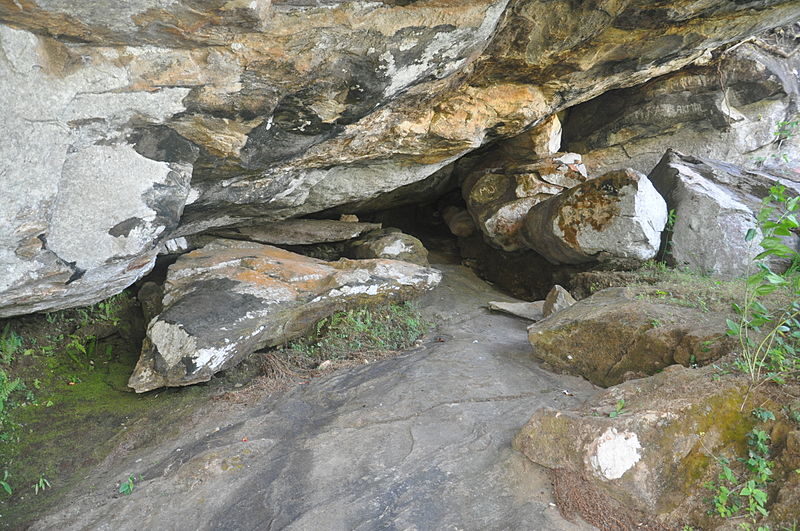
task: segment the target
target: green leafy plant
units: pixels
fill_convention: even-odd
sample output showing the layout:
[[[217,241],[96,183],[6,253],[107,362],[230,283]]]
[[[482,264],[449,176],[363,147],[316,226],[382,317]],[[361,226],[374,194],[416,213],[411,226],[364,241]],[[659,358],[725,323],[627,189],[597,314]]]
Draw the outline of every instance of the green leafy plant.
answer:
[[[15,355],[22,345],[22,338],[10,328],[10,324],[6,324],[0,337],[0,362],[7,365],[11,364]]]
[[[13,392],[23,388],[23,383],[20,378],[10,379],[6,372],[2,369],[0,369],[0,427],[3,423],[4,413],[7,411],[9,398]]]
[[[672,236],[677,218],[676,210],[671,208],[668,212],[667,221],[664,229],[663,230],[663,239],[664,243],[659,252],[658,258],[658,262],[663,263],[668,256],[672,255]]]
[[[754,428],[746,436],[748,449],[746,458],[738,458],[740,473],[735,473],[732,461],[723,457],[714,457],[721,469],[716,482],[706,482],[705,487],[713,492],[712,504],[717,515],[726,518],[745,516],[750,520],[739,525],[743,529],[752,529],[762,517],[768,516],[767,504],[768,500],[767,485],[771,480],[774,463],[769,460],[770,448],[770,438],[766,431]],[[760,415],[766,419],[774,419],[774,415],[766,410],[757,410],[753,412],[756,416]],[[757,530],[768,530],[768,527],[756,526]]]
[[[625,399],[619,399],[615,406],[615,410],[609,413],[609,418],[615,418],[625,413]]]
[[[51,486],[50,482],[42,475],[40,474],[38,479],[32,487],[37,495],[38,495],[40,491],[44,491],[46,488],[50,488]]]
[[[0,482],[0,486],[8,495],[12,495],[13,491],[12,487],[11,486],[8,482],[9,474],[8,470],[4,470],[3,478]]]
[[[756,418],[762,422],[764,422],[772,420],[776,420],[775,414],[768,410],[760,407],[753,410],[752,413]]]
[[[127,479],[123,480],[120,484],[118,490],[119,493],[125,495],[131,495],[135,488],[135,479],[133,475],[129,475]]]
[[[784,186],[773,186],[757,218],[763,237],[760,242],[763,251],[756,256],[756,272],[747,278],[744,300],[741,305],[735,304],[734,309],[739,315],[738,321],[727,319],[727,334],[739,339],[740,355],[736,366],[750,376],[752,386],[756,386],[766,381],[784,382],[786,377],[796,375],[800,367],[797,348],[800,337],[800,275],[780,274],[772,271],[765,260],[771,258],[794,259],[798,257],[798,252],[786,245],[782,239],[792,235],[792,231],[800,228],[796,213],[800,207],[800,197],[788,197]],[[789,293],[791,299],[787,305],[777,309],[770,309],[761,301],[778,290]],[[759,234],[757,229],[750,229],[744,238],[751,242]]]

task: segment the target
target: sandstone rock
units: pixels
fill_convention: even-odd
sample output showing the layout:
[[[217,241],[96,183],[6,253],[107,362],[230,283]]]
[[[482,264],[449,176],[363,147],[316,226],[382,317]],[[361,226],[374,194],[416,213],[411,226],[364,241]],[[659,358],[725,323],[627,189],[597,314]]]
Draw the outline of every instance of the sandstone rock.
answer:
[[[785,165],[797,167],[800,163],[800,136],[781,138],[775,135],[779,122],[795,120],[800,91],[794,71],[800,68],[800,54],[788,55],[799,45],[789,36],[764,35],[756,40],[736,47],[709,66],[694,66],[654,79],[643,85],[611,92],[572,108],[564,130],[565,149],[582,153],[590,173],[601,173],[626,166],[648,174],[668,148],[687,153],[721,160],[744,167]],[[781,51],[781,43],[786,43],[786,52]]]
[[[526,248],[520,234],[525,216],[532,207],[560,192],[586,180],[587,176],[579,155],[571,153],[564,153],[529,164],[509,166],[476,171],[467,176],[461,188],[469,211],[475,222],[491,244],[506,251],[514,251]]]
[[[702,518],[707,509],[701,498],[708,496],[700,486],[708,478],[716,479],[715,458],[721,451],[739,447],[752,424],[748,414],[740,412],[747,393],[747,383],[743,378],[723,377],[713,385],[708,385],[712,373],[711,368],[695,370],[682,367],[672,367],[650,378],[630,381],[597,395],[581,407],[566,411],[544,408],[538,410],[514,440],[514,447],[536,463],[554,470],[564,470],[583,476],[593,489],[645,514],[658,517],[668,529],[690,517]],[[618,416],[610,418],[620,400],[624,400],[624,408]]]
[[[350,243],[350,253],[354,258],[363,259],[381,258],[395,260],[400,260],[424,266],[428,266],[428,252],[420,240],[410,235],[403,233],[396,229],[386,229],[379,231],[374,231],[363,238]]]
[[[542,308],[543,316],[546,317],[565,309],[576,303],[575,299],[572,296],[566,289],[559,285],[555,285],[548,294],[545,300]]]
[[[0,207],[0,317],[91,304],[117,293],[151,270],[161,239],[179,223],[189,192],[189,182],[197,149],[174,133],[162,135],[158,125],[183,108],[181,101],[189,92],[189,88],[166,88],[156,93],[139,90],[122,91],[128,82],[125,67],[97,64],[87,58],[82,66],[62,72],[52,62],[59,53],[78,61],[59,44],[0,24],[0,105],[4,110],[4,133],[0,139],[0,183],[5,195]],[[136,134],[144,134],[131,123],[140,117],[152,123],[151,136],[136,141]]]
[[[617,384],[629,378],[653,374],[670,365],[706,364],[728,353],[732,346],[731,339],[725,336],[726,325],[723,316],[680,305],[660,295],[631,288],[610,288],[601,291],[529,327],[528,336],[533,348],[533,355],[555,370],[582,376],[596,385],[605,387]]]
[[[3,283],[3,316],[88,303],[123,289],[147,270],[161,241],[252,217],[280,220],[369,200],[422,180],[469,152],[494,140],[515,136],[561,110],[615,88],[634,85],[685,66],[719,46],[797,19],[800,5],[782,0],[753,0],[745,8],[720,0],[701,3],[682,0],[658,7],[645,0],[624,0],[597,8],[594,4],[529,0],[379,2],[283,0],[247,2],[144,1],[121,6],[114,2],[0,2],[4,64],[0,81],[3,109],[10,109],[0,153],[14,171],[2,173],[12,213],[3,215],[2,255]],[[96,212],[73,191],[101,196],[109,212]],[[46,251],[37,242],[43,234],[48,241]],[[186,224],[170,234],[177,219]],[[16,214],[22,204],[30,214]]]
[[[752,260],[761,250],[757,238],[749,242],[744,241],[747,230],[757,228],[756,214],[760,210],[762,197],[768,195],[770,187],[775,184],[785,184],[794,195],[800,192],[800,184],[759,172],[748,172],[734,166],[699,158],[685,156],[670,149],[649,176],[653,183],[666,199],[669,208],[675,210],[675,222],[672,228],[669,259],[675,265],[706,273],[729,277],[745,275],[752,266]]]
[[[602,259],[606,256],[629,259],[646,260],[656,256],[660,243],[660,237],[667,220],[667,208],[664,200],[645,176],[632,170],[621,170],[587,181],[533,207],[526,216],[522,233],[526,244],[553,263],[577,264]]]
[[[211,233],[222,238],[243,240],[276,245],[306,245],[349,240],[371,231],[381,229],[381,223],[361,223],[356,221],[341,220],[343,221],[304,219],[296,219],[265,223],[260,225],[240,227],[223,230],[216,230]]]
[[[492,301],[487,304],[491,310],[499,311],[533,321],[538,321],[544,318],[543,309],[544,301],[524,302],[516,303]]]
[[[473,220],[468,211],[462,208],[451,206],[447,206],[441,211],[441,215],[451,233],[458,237],[468,237],[475,232],[475,225]]]
[[[213,374],[238,363],[248,354],[258,349],[283,343],[303,333],[318,320],[350,305],[363,304],[382,299],[404,299],[436,286],[442,276],[437,271],[403,262],[383,260],[324,262],[265,245],[229,240],[218,240],[202,248],[182,256],[169,269],[161,314],[149,323],[142,355],[128,384],[139,393],[165,386],[181,386],[209,380]]]

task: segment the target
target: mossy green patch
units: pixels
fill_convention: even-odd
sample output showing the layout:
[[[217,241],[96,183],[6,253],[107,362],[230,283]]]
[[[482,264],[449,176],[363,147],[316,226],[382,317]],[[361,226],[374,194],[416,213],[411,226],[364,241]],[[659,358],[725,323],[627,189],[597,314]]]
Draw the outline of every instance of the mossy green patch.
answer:
[[[136,302],[129,298],[97,307],[31,316],[7,321],[19,334],[28,353],[17,357],[4,367],[9,373],[25,382],[25,392],[15,394],[14,404],[3,424],[2,438],[0,442],[0,474],[8,470],[7,481],[13,490],[12,495],[0,494],[0,528],[20,528],[54,505],[86,478],[89,469],[125,443],[129,425],[147,417],[153,425],[136,434],[137,444],[169,435],[169,422],[178,418],[177,411],[202,402],[209,392],[202,388],[175,389],[138,396],[127,387],[127,380],[139,354],[143,325]],[[35,489],[39,478],[45,478],[50,487]],[[125,311],[115,311],[119,306],[125,306]]]

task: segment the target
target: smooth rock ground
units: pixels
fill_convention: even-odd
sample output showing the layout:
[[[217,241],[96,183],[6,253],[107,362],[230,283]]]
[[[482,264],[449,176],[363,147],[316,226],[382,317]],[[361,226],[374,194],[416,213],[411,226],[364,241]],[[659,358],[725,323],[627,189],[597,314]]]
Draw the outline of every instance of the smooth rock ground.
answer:
[[[580,379],[554,375],[539,368],[531,359],[523,320],[488,312],[484,307],[489,300],[508,300],[462,267],[436,265],[445,271],[443,283],[422,301],[425,313],[443,324],[420,348],[400,357],[342,371],[297,387],[283,396],[254,399],[247,405],[218,400],[192,416],[175,440],[152,447],[127,445],[90,474],[83,485],[72,490],[61,509],[38,520],[32,529],[255,529],[523,529],[571,530],[592,529],[587,524],[566,522],[552,503],[549,482],[541,469],[511,449],[511,440],[533,411],[541,406],[575,407],[596,389]],[[142,475],[132,496],[116,496],[116,483],[130,474]],[[137,441],[135,425],[129,432],[129,441]]]

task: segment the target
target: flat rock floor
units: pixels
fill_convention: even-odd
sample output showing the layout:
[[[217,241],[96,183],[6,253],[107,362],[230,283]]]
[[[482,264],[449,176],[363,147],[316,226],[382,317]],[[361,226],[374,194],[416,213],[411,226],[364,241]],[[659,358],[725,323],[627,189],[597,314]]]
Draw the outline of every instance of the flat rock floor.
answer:
[[[509,300],[461,266],[445,265],[443,284],[421,301],[425,312],[441,325],[420,347],[401,356],[333,373],[280,394],[252,400],[246,405],[217,400],[188,415],[173,437],[155,447],[137,447],[134,439],[107,458],[59,508],[34,524],[33,529],[285,529],[308,530],[395,529],[399,530],[594,529],[585,523],[565,521],[554,506],[547,472],[511,449],[511,439],[540,406],[570,406],[594,394],[595,388],[580,379],[551,374],[539,368],[531,356],[524,320],[487,311],[488,300]],[[130,474],[141,476],[132,495],[117,495],[116,484]]]

